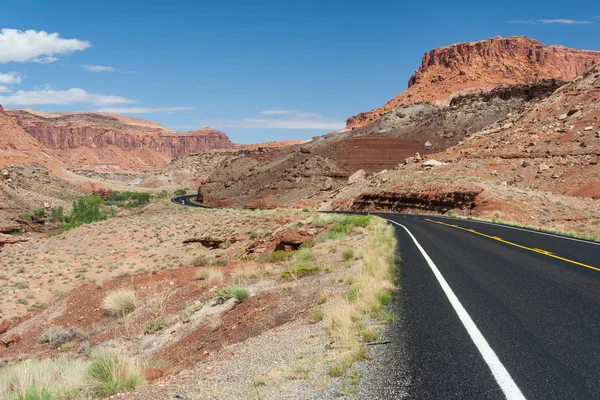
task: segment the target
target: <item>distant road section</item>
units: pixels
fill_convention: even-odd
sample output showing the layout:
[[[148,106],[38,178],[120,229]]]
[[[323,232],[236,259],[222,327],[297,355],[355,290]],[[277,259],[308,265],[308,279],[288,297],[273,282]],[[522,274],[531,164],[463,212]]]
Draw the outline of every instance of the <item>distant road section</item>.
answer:
[[[196,207],[207,208],[214,208],[200,203],[195,202],[192,200],[198,196],[194,195],[183,195],[185,196],[180,196],[172,198],[171,201],[176,204],[180,205]]]

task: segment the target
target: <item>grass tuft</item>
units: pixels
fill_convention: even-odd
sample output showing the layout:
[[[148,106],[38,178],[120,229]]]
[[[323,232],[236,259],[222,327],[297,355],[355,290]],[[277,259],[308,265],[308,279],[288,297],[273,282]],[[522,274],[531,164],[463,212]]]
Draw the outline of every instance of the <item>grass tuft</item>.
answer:
[[[107,314],[114,317],[123,317],[134,311],[136,307],[136,297],[134,292],[130,290],[118,290],[108,294],[105,298],[103,303],[103,307]]]

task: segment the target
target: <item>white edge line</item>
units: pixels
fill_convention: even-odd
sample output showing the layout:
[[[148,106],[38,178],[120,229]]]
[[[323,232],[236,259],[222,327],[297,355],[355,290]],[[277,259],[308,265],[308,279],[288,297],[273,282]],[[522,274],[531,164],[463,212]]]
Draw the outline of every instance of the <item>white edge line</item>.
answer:
[[[404,228],[424,257],[437,279],[447,297],[458,316],[492,373],[496,381],[504,393],[508,400],[524,400],[525,398],[521,391],[475,324],[454,293],[437,267],[409,230],[403,225],[388,219],[386,220],[403,228]]]
[[[430,217],[442,218],[455,221],[459,221],[472,222],[484,224],[511,229],[532,233],[538,234],[569,240],[580,242],[587,244],[595,245],[600,246],[600,243],[591,241],[578,239],[565,236],[548,233],[534,230],[530,229],[525,229],[502,224],[497,224],[484,221],[448,217],[435,215],[431,215]],[[411,215],[416,215],[415,213]]]

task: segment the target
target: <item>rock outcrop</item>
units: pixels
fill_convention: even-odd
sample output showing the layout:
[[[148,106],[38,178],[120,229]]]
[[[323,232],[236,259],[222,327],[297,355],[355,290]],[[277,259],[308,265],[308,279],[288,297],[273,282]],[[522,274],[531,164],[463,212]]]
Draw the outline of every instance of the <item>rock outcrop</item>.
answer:
[[[93,167],[97,165],[108,165],[123,169],[135,169],[136,159],[130,154],[123,154],[123,152],[139,152],[139,166],[143,169],[164,166],[169,160],[191,153],[196,153],[214,149],[224,149],[236,147],[223,132],[209,128],[200,129],[189,132],[174,132],[152,122],[114,114],[100,113],[71,113],[49,114],[39,113],[27,110],[8,111],[24,129],[40,143],[49,149],[70,150],[79,150],[71,160],[65,158],[65,163],[74,167]],[[88,165],[82,165],[78,162],[84,157],[89,158]],[[81,149],[95,149],[82,155]]]
[[[409,80],[408,89],[380,108],[348,118],[347,128],[362,126],[376,120],[385,113],[405,104],[425,102],[441,106],[447,105],[457,95],[482,91],[488,91],[499,86],[538,82],[544,79],[556,79],[568,81],[583,73],[600,61],[600,51],[592,51],[572,49],[561,46],[546,46],[537,41],[524,37],[513,37],[505,38],[498,37],[487,40],[457,44],[432,50],[424,55],[421,65]]]

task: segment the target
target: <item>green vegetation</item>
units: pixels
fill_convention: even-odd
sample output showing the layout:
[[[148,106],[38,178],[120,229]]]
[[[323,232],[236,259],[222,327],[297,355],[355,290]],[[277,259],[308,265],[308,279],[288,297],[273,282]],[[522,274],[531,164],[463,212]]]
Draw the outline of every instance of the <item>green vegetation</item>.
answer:
[[[144,330],[144,334],[151,334],[159,331],[163,329],[166,325],[166,319],[162,316],[160,316],[147,323]]]
[[[184,318],[188,318],[189,317],[201,309],[202,309],[203,305],[204,304],[199,302],[189,306],[184,309],[183,314]]]
[[[156,198],[160,199],[164,199],[168,197],[168,193],[167,191],[163,189],[158,193],[156,194]]]
[[[342,258],[346,261],[348,261],[354,258],[354,250],[352,249],[347,249],[342,252]]]
[[[221,289],[215,289],[215,293],[217,302],[222,303],[229,299],[234,298],[241,303],[249,298],[249,292],[247,288],[243,287],[235,287],[231,286]]]
[[[453,210],[448,211],[447,215],[450,217],[454,217],[454,218],[458,217],[458,215],[457,211],[453,209]]]
[[[51,221],[56,222],[64,222],[65,218],[64,212],[64,208],[61,206],[54,208],[51,209]]]
[[[103,307],[107,314],[117,317],[123,317],[128,314],[134,311],[136,307],[136,297],[134,292],[130,290],[118,290],[108,294],[105,298],[103,303]]]
[[[266,257],[266,260],[271,263],[282,262],[290,260],[293,256],[295,252],[287,252],[283,250],[278,250],[268,254]]]
[[[186,195],[189,190],[188,188],[181,188],[183,189],[178,189],[174,191],[175,196],[181,196]]]
[[[44,220],[46,216],[46,213],[44,208],[38,208],[34,210],[33,219],[36,220]]]
[[[124,191],[126,192],[113,191],[106,200],[106,205],[112,205],[129,208],[138,207],[142,206],[148,203],[150,200],[151,195],[148,193],[138,192],[134,192]]]
[[[305,263],[298,263],[281,273],[281,277],[290,280],[295,280],[303,276],[320,272],[322,268],[318,266],[303,264]]]
[[[321,321],[324,317],[324,313],[322,309],[315,309],[313,310],[312,310],[309,316],[309,322],[314,323]]]
[[[103,206],[104,202],[101,197],[92,195],[86,195],[77,201],[73,202],[73,210],[70,216],[64,219],[67,223],[63,226],[63,229],[67,230],[86,224],[107,219],[107,214],[101,211],[101,207]]]
[[[92,393],[96,396],[103,398],[122,392],[133,390],[143,382],[143,377],[136,363],[130,360],[123,360],[116,356],[99,356],[94,359],[86,370],[86,375],[90,383]]]

